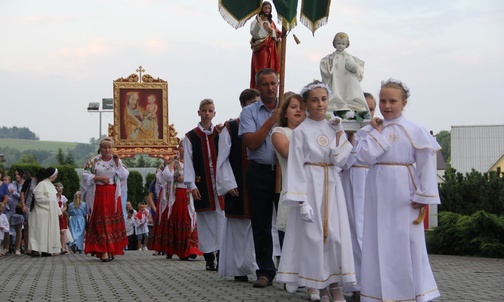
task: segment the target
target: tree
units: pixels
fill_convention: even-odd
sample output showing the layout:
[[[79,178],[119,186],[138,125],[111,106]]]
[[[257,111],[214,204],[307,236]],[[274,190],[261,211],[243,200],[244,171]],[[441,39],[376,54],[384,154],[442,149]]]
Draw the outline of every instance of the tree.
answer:
[[[20,128],[15,126],[11,128],[8,128],[4,126],[0,128],[0,138],[9,138],[18,139],[35,140],[39,140],[39,139],[38,135],[33,132],[29,130],[29,128],[24,127]]]
[[[142,175],[137,171],[130,171],[130,173],[127,180],[128,190],[128,200],[132,202],[132,206],[136,207],[139,202],[143,201],[145,197],[144,192]]]
[[[499,215],[504,215],[504,179],[500,170],[496,171],[491,171],[483,174],[474,170],[464,175],[448,165],[444,175],[445,181],[439,187],[439,192],[441,200],[441,204],[438,211],[446,211],[466,215],[470,215],[478,211],[482,210],[488,213]]]
[[[123,162],[121,163],[127,167],[136,167],[136,162],[135,158],[124,158],[120,160]]]
[[[20,164],[37,164],[37,159],[35,155],[33,154],[22,154],[19,161]]]
[[[58,174],[56,182],[60,182],[64,185],[63,194],[70,200],[72,200],[75,193],[80,190],[80,182],[79,177],[74,167],[70,165],[61,165],[56,167],[58,170]]]
[[[151,161],[148,157],[144,156],[139,156],[138,160],[137,161],[137,167],[150,167],[151,165]]]
[[[75,159],[73,153],[68,150],[67,149],[67,153],[64,160],[64,164],[66,165],[70,165],[74,167],[76,166],[75,161]]]
[[[442,131],[441,131],[435,136],[438,143],[441,145],[442,149],[441,151],[444,159],[446,163],[449,163],[451,159],[451,133],[448,131],[444,130]]]
[[[62,148],[58,148],[58,150],[56,156],[57,163],[60,165],[64,165],[65,163],[65,156],[63,152]]]

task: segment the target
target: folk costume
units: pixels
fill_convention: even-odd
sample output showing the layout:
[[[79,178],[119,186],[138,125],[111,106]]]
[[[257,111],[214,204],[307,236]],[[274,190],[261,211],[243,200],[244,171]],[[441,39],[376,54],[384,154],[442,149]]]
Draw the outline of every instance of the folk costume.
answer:
[[[426,204],[440,204],[435,167],[432,157],[441,147],[427,130],[401,116],[392,120],[384,120],[382,133],[367,125],[358,132],[361,137],[356,150],[357,159],[370,166],[366,182],[363,244],[362,245],[362,278],[361,301],[365,302],[385,300],[427,302],[440,296],[430,265],[426,248],[423,223],[416,221],[419,216],[419,209],[412,208],[411,201]]]
[[[215,177],[217,156],[218,140],[218,132],[212,124],[210,130],[204,129],[199,122],[197,127],[187,133],[184,142],[184,161],[185,165],[184,174],[184,182],[191,192],[197,187],[201,195],[201,200],[193,200],[196,213],[198,228],[198,237],[199,249],[204,253],[207,264],[214,261],[215,257],[212,253],[219,250],[222,240],[222,234],[225,223],[224,207],[223,198],[217,195]]]
[[[219,143],[218,147],[219,151],[217,161],[217,191],[220,196],[224,196],[226,221],[223,238],[226,238],[221,243],[218,273],[222,276],[244,276],[252,274],[258,269],[255,258],[254,246],[250,216],[250,208],[248,192],[245,182],[245,176],[247,168],[247,150],[241,139],[238,135],[239,119],[235,119],[225,123],[225,126],[219,136]],[[237,188],[239,195],[235,197],[227,193],[231,190]]]
[[[60,194],[57,196],[58,200],[58,205],[62,213],[59,217],[59,223],[60,231],[62,230],[66,230],[68,229],[68,225],[66,215],[63,211],[68,201],[68,200],[65,195]]]
[[[89,160],[84,169],[82,181],[82,187],[85,192],[86,200],[90,214],[89,228],[86,234],[85,254],[91,253],[101,259],[101,253],[108,253],[110,257],[124,254],[123,250],[128,244],[128,240],[126,234],[124,216],[122,212],[121,193],[121,188],[122,184],[127,182],[129,172],[120,162],[117,167],[113,158],[107,161],[103,160],[100,154]],[[105,176],[109,177],[109,184],[94,183],[94,175]]]
[[[170,170],[169,166],[165,167],[161,174],[164,184],[160,197],[160,204],[162,208],[165,207],[164,199],[166,202],[166,208],[163,213],[166,213],[166,225],[163,229],[163,236],[166,236],[166,240],[163,245],[164,251],[167,255],[176,255],[182,260],[186,260],[190,257],[203,254],[198,248],[198,235],[196,219],[196,212],[189,196],[190,193],[184,183],[176,181],[177,177],[184,176],[184,163],[176,159],[173,165],[173,170]],[[163,226],[165,225],[162,221]]]
[[[351,151],[352,147],[343,134],[337,145],[335,128],[326,120],[317,121],[307,118],[293,131],[289,148],[289,159],[287,163],[288,176],[286,190],[283,195],[283,202],[291,207],[286,228],[284,243],[276,280],[280,282],[297,284],[313,288],[322,289],[334,283],[347,284],[355,283],[355,273],[353,259],[351,237],[345,200],[341,182],[337,167],[343,167]],[[313,222],[306,222],[301,218],[300,209],[300,203],[308,203],[313,211]]]
[[[250,43],[252,48],[251,73],[250,88],[256,88],[255,76],[258,71],[264,68],[272,68],[277,74],[280,70],[280,63],[277,45],[277,40],[281,35],[281,31],[278,30],[274,22],[264,21],[258,21],[256,17],[251,21],[250,33],[252,36]],[[265,22],[269,22],[273,31],[272,35],[265,29],[263,23]]]
[[[155,180],[150,184],[149,193],[153,194],[153,199],[157,209],[156,213],[153,217],[152,239],[149,245],[149,249],[158,252],[166,252],[166,247],[168,239],[169,239],[166,230],[168,222],[168,202],[165,194],[167,182],[163,179],[162,175],[164,167],[156,170]]]

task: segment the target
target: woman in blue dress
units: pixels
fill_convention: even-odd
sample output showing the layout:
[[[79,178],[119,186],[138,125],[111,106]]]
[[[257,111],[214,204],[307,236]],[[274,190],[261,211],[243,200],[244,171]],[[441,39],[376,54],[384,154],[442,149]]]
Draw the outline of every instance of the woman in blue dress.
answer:
[[[85,232],[85,228],[87,212],[87,205],[85,202],[81,202],[81,193],[76,191],[73,202],[68,205],[68,213],[70,217],[69,227],[74,241],[71,245],[71,248],[74,253],[78,252],[82,254],[83,248],[83,243]]]

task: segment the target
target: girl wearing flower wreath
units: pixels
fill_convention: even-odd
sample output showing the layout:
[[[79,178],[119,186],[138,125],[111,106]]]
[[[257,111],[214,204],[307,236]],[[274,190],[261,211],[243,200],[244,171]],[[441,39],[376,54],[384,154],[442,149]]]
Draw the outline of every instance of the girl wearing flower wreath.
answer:
[[[337,118],[332,122],[326,120],[329,90],[327,86],[319,81],[314,81],[300,91],[309,116],[293,131],[290,142],[285,191],[282,195],[283,204],[291,206],[286,228],[282,254],[276,280],[280,282],[320,289],[320,301],[330,302],[328,285],[333,301],[345,302],[339,286],[356,283],[349,223],[344,194],[338,168],[344,165],[352,149],[343,130],[341,119]]]
[[[441,148],[433,136],[424,128],[406,119],[402,113],[410,95],[408,87],[400,80],[391,79],[382,82],[379,98],[379,107],[384,120],[373,118],[368,125],[358,131],[359,141],[356,148],[356,159],[369,166],[366,187],[364,213],[364,226],[362,246],[361,301],[367,302],[384,301],[413,301],[418,302],[429,301],[440,296],[429,262],[425,241],[424,228],[422,223],[425,204],[440,204],[433,155]]]

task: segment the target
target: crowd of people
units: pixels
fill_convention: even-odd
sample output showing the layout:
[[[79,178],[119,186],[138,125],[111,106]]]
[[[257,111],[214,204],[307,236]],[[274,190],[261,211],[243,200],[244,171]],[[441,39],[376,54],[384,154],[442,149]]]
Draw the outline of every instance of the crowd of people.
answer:
[[[421,221],[425,205],[439,203],[439,199],[432,156],[440,147],[428,131],[405,118],[402,113],[410,94],[409,88],[401,81],[392,79],[382,82],[378,106],[384,119],[372,117],[368,125],[355,132],[345,132],[341,119],[327,111],[331,91],[324,82],[314,81],[306,85],[299,94],[289,92],[279,107],[277,72],[266,67],[256,74],[257,89],[244,89],[239,98],[242,109],[239,117],[217,125],[211,123],[216,114],[215,103],[210,99],[201,100],[198,112],[201,121],[180,140],[176,155],[158,168],[145,202],[140,202],[137,211],[127,201],[125,216],[121,207],[129,171],[114,152],[114,141],[110,138],[102,139],[98,154],[89,160],[83,172],[81,190],[74,195],[71,204],[62,193],[63,183],[54,183],[58,175],[56,168],[41,169],[34,178],[27,172],[16,168],[13,181],[0,170],[0,229],[4,234],[2,255],[25,253],[34,257],[57,256],[71,251],[95,256],[102,262],[110,262],[127,250],[151,250],[154,254],[187,261],[203,255],[206,271],[217,271],[221,277],[232,277],[238,282],[249,282],[249,275],[256,275],[253,288],[266,288],[274,282],[284,283],[286,291],[293,293],[305,287],[311,301],[344,301],[343,292],[349,292],[362,301],[428,301],[440,296],[429,263]],[[377,105],[372,95],[364,94],[372,116]]]
[[[251,86],[239,95],[241,109],[240,117],[215,125],[216,105],[212,99],[201,100],[198,110],[199,123],[182,138],[174,156],[159,167],[149,188],[149,194],[136,211],[128,201],[124,212],[122,205],[126,196],[129,171],[114,152],[114,140],[108,137],[101,140],[98,154],[89,160],[82,175],[81,191],[75,193],[72,204],[62,193],[63,183],[53,184],[59,172],[54,168],[42,169],[35,177],[17,168],[12,182],[0,172],[0,231],[4,233],[2,255],[25,253],[35,257],[83,252],[109,263],[126,250],[150,250],[154,254],[187,261],[203,255],[206,271],[216,271],[222,277],[233,277],[236,282],[248,282],[255,273],[254,288],[266,288],[274,282],[284,283],[288,293],[306,289],[310,301],[345,302],[343,292],[352,293],[355,299],[363,301],[429,301],[440,296],[428,259],[422,222],[426,204],[440,204],[432,155],[441,148],[428,131],[402,116],[411,92],[405,83],[392,79],[382,82],[378,104],[371,94],[361,92],[359,83],[362,78],[363,61],[344,52],[349,45],[349,37],[339,32],[333,42],[336,51],[321,60],[322,81],[309,82],[299,93],[287,92],[281,105],[278,96],[278,62],[274,55],[281,35],[271,18],[271,4],[265,0],[258,16],[251,24],[252,65]],[[335,114],[340,109],[369,112],[369,124],[356,131],[344,131],[342,119]],[[373,117],[377,105],[384,119]],[[131,94],[127,102],[133,104],[139,96]],[[344,75],[351,84],[340,81]]]

